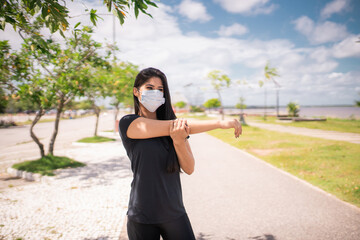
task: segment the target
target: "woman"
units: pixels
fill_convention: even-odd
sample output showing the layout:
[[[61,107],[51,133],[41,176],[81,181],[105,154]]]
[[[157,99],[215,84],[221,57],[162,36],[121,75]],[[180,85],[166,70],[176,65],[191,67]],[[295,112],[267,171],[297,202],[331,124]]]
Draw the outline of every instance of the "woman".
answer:
[[[131,184],[131,190],[127,215],[128,215],[127,229],[130,240],[146,239],[160,239],[160,235],[165,240],[182,240],[195,239],[194,234],[183,204],[180,177],[181,170],[188,174],[193,174],[195,162],[188,140],[188,135],[207,131],[218,128],[235,128],[235,138],[241,134],[241,124],[236,120],[219,121],[215,120],[203,121],[189,121],[182,119],[177,119],[172,108],[166,76],[160,70],[153,68],[148,68],[139,72],[135,80],[133,91],[135,114],[124,115],[121,119],[119,125],[121,139],[131,162],[131,168],[133,172],[133,180]]]

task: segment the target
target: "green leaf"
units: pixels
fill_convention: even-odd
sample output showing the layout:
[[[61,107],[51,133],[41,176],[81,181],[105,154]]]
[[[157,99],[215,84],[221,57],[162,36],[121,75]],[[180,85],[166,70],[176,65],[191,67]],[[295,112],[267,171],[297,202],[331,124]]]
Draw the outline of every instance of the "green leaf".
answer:
[[[0,29],[3,30],[5,30],[6,21],[4,20],[2,21],[1,22]]]
[[[136,19],[138,17],[139,13],[139,9],[137,5],[138,4],[135,4],[135,8],[134,8]]]
[[[74,27],[75,30],[81,23],[82,22],[78,22]]]
[[[120,10],[116,10],[117,15],[119,19],[121,25],[125,24],[124,23],[124,17],[121,11]]]
[[[16,21],[12,18],[8,16],[5,16],[5,21],[11,24],[16,24]]]
[[[43,20],[44,18],[45,20],[45,18],[48,14],[48,7],[47,6],[43,6],[41,10]]]
[[[60,31],[60,35],[64,38],[66,38],[62,30],[58,30]]]

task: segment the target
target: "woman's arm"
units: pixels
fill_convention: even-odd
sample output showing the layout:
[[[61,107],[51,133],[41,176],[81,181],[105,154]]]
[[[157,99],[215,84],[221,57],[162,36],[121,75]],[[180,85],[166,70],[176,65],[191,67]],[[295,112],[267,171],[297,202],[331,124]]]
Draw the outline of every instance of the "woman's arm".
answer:
[[[170,128],[175,120],[157,120],[140,117],[132,122],[128,128],[127,133],[127,137],[134,139],[142,139],[158,137],[165,136],[170,136]],[[186,120],[189,127],[189,134],[194,134],[208,131],[219,128],[225,129],[234,128],[235,132],[234,131],[235,137],[239,137],[242,132],[241,124],[238,120],[235,119],[231,120],[195,120]]]
[[[158,120],[150,119],[142,117],[140,117],[136,119],[129,125],[127,132],[127,136],[130,138],[135,139],[144,139],[158,137],[166,136],[170,136],[170,125],[172,125],[173,121],[174,120]]]
[[[186,138],[188,135],[189,129],[187,125],[186,124],[186,120],[182,119],[176,119],[170,129],[170,135],[173,141],[173,143],[179,162],[180,166],[183,171],[189,175],[193,173],[194,171],[195,162],[189,143]]]
[[[234,134],[237,139],[242,132],[242,127],[240,123],[237,119],[233,119],[231,120],[200,120],[202,121],[196,120],[187,120],[187,124],[189,125],[189,132],[190,134],[194,134],[208,131],[213,130],[218,128],[225,129],[234,128]]]

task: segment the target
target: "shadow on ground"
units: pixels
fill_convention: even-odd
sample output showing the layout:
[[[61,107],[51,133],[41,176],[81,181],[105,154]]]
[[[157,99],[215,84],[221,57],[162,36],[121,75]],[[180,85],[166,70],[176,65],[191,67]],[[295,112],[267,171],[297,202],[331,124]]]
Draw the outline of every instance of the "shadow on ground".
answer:
[[[115,181],[120,178],[126,178],[132,175],[130,168],[130,160],[126,157],[117,157],[108,159],[101,162],[91,163],[87,163],[87,166],[83,167],[61,170],[56,174],[56,178],[59,179],[76,178],[79,182],[84,184],[83,187],[89,187],[97,184],[100,185],[111,185]]]
[[[248,239],[263,240],[276,240],[275,236],[274,236],[270,234],[265,234],[262,236],[251,237]]]

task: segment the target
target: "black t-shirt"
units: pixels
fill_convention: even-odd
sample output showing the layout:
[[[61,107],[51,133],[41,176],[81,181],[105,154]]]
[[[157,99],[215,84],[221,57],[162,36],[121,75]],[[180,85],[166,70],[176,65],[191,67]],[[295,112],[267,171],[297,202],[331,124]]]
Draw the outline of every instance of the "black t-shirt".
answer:
[[[134,114],[130,114],[122,117],[119,123],[120,135],[128,156],[131,162],[131,167],[133,174],[133,180],[131,184],[131,190],[127,215],[133,221],[141,223],[152,224],[163,223],[168,222],[180,217],[186,213],[183,203],[181,185],[179,172],[171,173],[166,173],[166,165],[168,157],[176,157],[175,149],[169,136],[144,139],[132,139],[127,137],[127,131],[130,124],[140,116]]]

